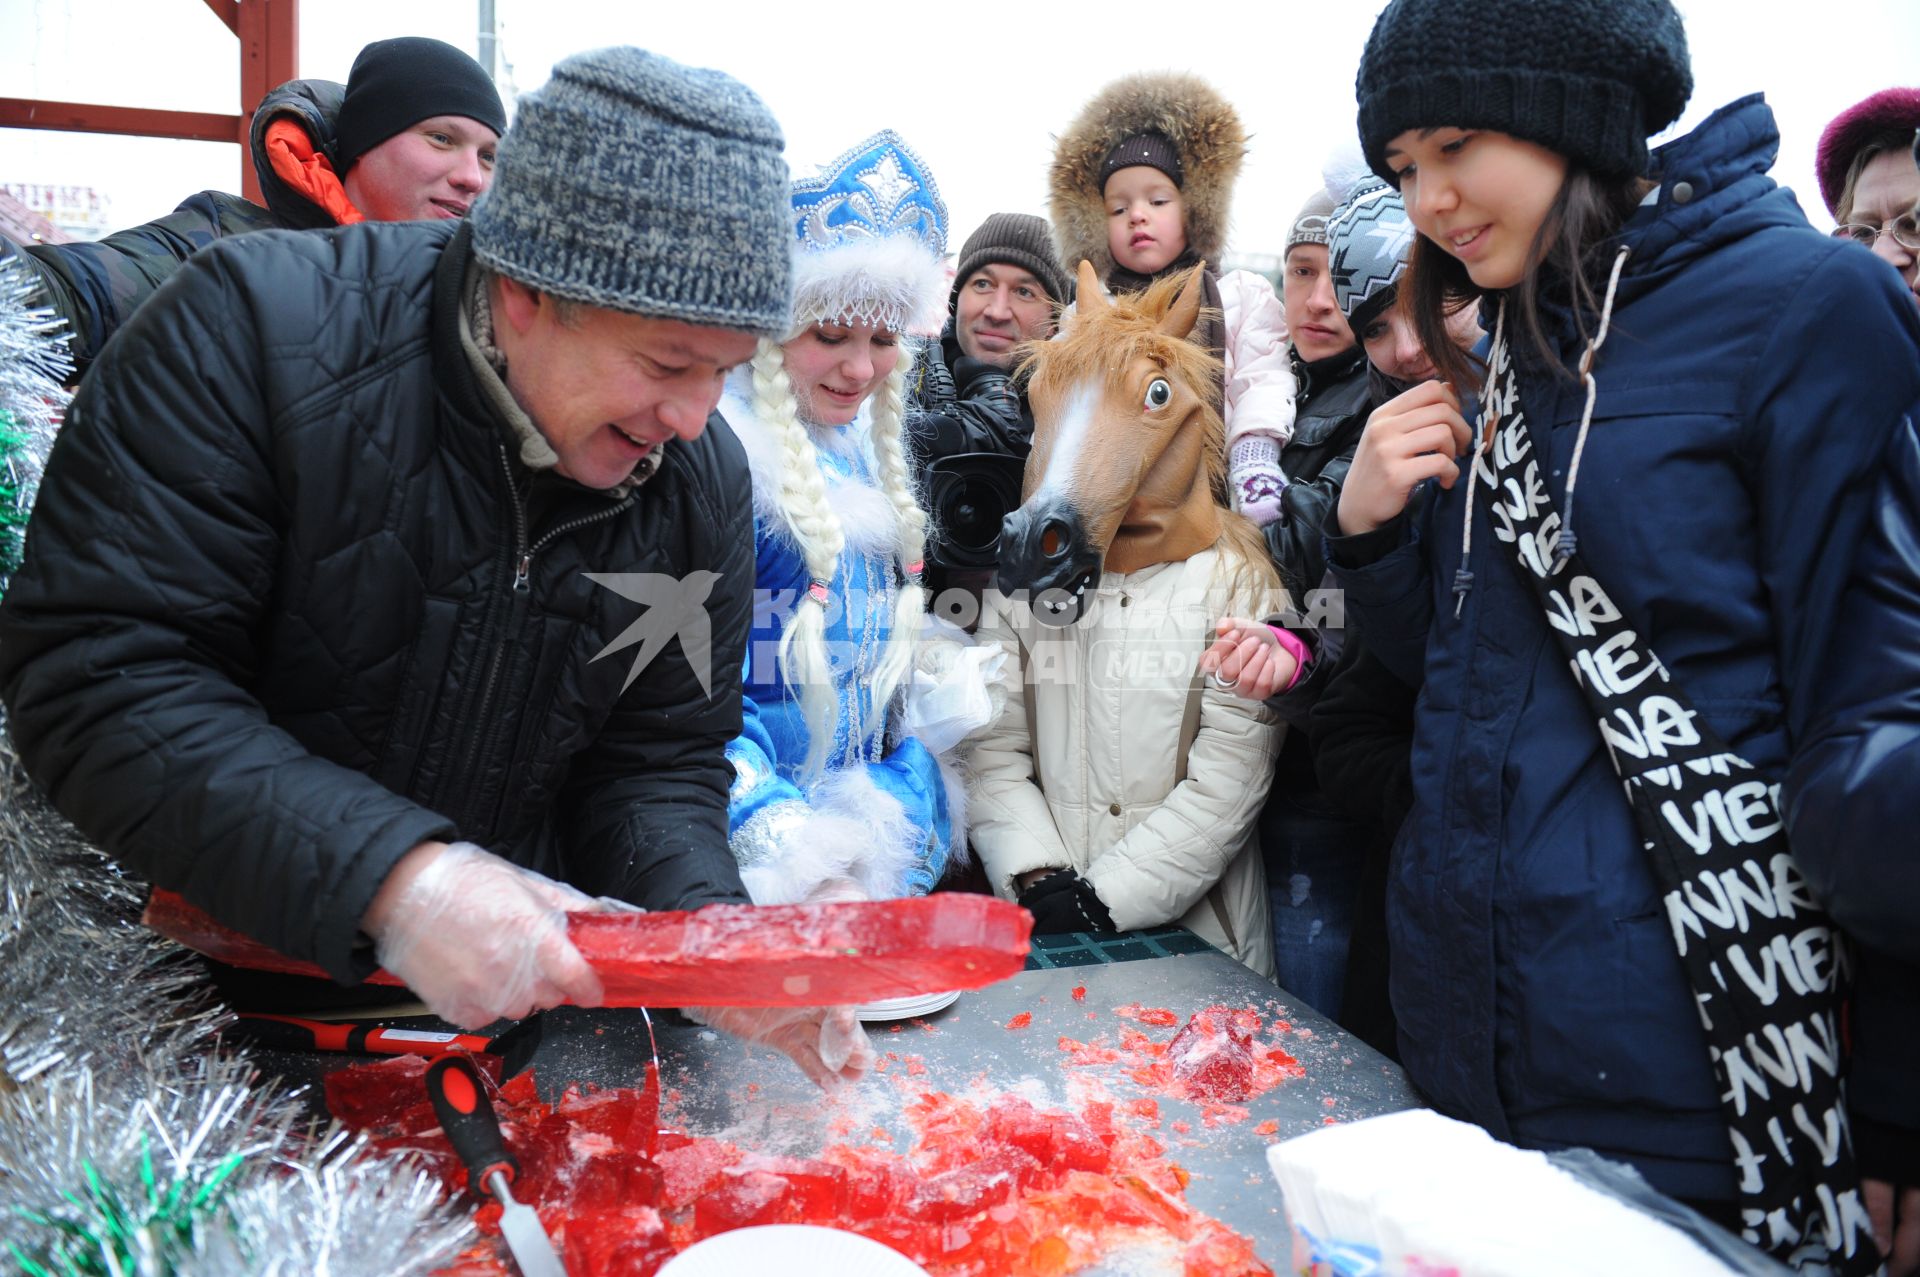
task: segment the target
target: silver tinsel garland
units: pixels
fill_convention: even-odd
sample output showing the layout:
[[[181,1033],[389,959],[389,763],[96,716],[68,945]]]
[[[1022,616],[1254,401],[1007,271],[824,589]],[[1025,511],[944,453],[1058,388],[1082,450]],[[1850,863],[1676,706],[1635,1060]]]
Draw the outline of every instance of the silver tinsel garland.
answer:
[[[410,1160],[377,1153],[338,1128],[316,1124],[300,1092],[283,1087],[215,1036],[225,1016],[202,973],[177,948],[138,925],[145,890],[82,838],[26,776],[0,720],[0,1264],[28,1274],[111,1274],[115,1277],[252,1274],[424,1275],[449,1262],[476,1237],[471,1221],[446,1203],[436,1181]],[[8,431],[7,478],[24,519],[63,408],[64,349],[46,315],[26,308],[27,286],[13,263],[0,263],[0,426]]]
[[[36,288],[26,267],[15,260],[0,260],[0,595],[13,571],[19,566],[25,526],[37,491],[38,483],[68,401],[63,385],[72,372],[63,321],[47,309],[28,305]]]

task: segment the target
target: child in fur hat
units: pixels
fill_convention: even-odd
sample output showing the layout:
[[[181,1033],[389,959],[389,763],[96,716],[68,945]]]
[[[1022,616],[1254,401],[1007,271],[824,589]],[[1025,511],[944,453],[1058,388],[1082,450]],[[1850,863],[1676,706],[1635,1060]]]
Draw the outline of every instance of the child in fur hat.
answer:
[[[1158,277],[1204,263],[1207,311],[1193,338],[1221,355],[1226,366],[1221,401],[1229,451],[1229,492],[1233,508],[1262,527],[1278,516],[1285,479],[1278,456],[1293,431],[1295,382],[1288,360],[1288,334],[1282,309],[1270,283],[1252,272],[1217,273],[1235,180],[1244,156],[1246,134],[1233,107],[1205,82],[1192,75],[1148,72],[1113,82],[1090,101],[1057,142],[1051,173],[1050,213],[1061,261],[1070,271],[1082,260],[1090,261],[1110,292],[1139,292]]]

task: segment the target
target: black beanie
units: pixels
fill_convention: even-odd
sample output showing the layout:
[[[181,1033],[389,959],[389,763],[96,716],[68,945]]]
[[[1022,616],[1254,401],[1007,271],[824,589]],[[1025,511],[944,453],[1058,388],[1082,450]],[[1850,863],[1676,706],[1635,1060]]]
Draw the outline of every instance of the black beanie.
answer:
[[[422,37],[399,37],[369,44],[362,49],[352,67],[335,127],[334,168],[343,178],[358,159],[368,151],[422,120],[446,114],[472,119],[503,135],[506,129],[505,112],[497,91],[475,58],[440,40]]]
[[[1032,274],[1056,305],[1064,305],[1071,300],[1069,281],[1057,258],[1050,226],[1039,216],[1021,213],[996,213],[987,218],[967,239],[958,258],[949,304],[951,312],[954,299],[975,271],[988,264],[1003,263],[1015,266]]]
[[[1110,149],[1100,169],[1098,179],[1101,192],[1114,173],[1126,167],[1145,166],[1159,170],[1168,176],[1176,188],[1182,187],[1184,178],[1178,149],[1170,138],[1161,132],[1151,131],[1125,138]]]
[[[1644,176],[1649,162],[1645,139],[1679,118],[1693,87],[1683,23],[1669,0],[1393,0],[1376,21],[1361,60],[1356,85],[1359,133],[1368,164],[1385,180],[1398,185],[1383,155],[1387,144],[1409,128],[1455,127],[1501,131],[1551,149],[1604,177]]]

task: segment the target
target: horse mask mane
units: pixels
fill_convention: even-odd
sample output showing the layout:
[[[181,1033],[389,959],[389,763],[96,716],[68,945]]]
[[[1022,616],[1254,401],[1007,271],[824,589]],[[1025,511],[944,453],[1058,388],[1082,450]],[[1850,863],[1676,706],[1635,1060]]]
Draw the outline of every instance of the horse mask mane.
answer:
[[[1079,617],[1078,601],[1106,569],[1123,574],[1158,563],[1181,561],[1224,542],[1240,563],[1268,566],[1266,550],[1254,526],[1224,506],[1225,432],[1218,409],[1222,362],[1187,338],[1200,318],[1204,265],[1158,280],[1143,293],[1107,299],[1089,262],[1081,261],[1076,312],[1058,338],[1030,346],[1023,362],[1035,426],[1024,477],[1023,503],[1003,524],[997,583],[1002,592],[1032,591],[1037,619],[1067,625]]]

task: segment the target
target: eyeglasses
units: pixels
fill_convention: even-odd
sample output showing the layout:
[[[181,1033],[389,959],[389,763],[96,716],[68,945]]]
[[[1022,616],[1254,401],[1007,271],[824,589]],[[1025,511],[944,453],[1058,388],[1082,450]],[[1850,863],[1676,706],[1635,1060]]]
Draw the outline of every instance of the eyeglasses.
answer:
[[[1912,214],[1906,214],[1894,219],[1881,227],[1859,224],[1838,225],[1831,234],[1836,238],[1847,238],[1871,250],[1882,234],[1888,234],[1901,246],[1914,251],[1920,251],[1920,220]]]

